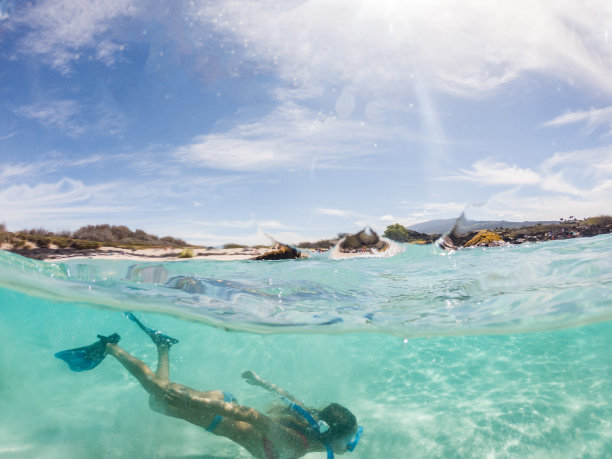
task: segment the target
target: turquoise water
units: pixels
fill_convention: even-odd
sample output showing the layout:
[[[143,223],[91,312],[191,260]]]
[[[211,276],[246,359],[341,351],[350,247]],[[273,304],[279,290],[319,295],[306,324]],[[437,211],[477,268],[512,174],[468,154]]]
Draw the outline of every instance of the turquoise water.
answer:
[[[96,334],[120,333],[123,347],[154,366],[157,352],[146,336],[121,314],[131,309],[148,324],[182,340],[172,351],[171,379],[196,388],[229,390],[244,404],[264,410],[274,403],[273,396],[243,382],[239,374],[249,368],[316,407],[335,401],[350,407],[366,430],[352,458],[461,457],[612,457],[612,236],[604,236],[502,248],[477,249],[448,253],[431,246],[407,246],[405,252],[392,258],[364,258],[333,261],[320,254],[306,260],[271,262],[220,262],[196,260],[136,264],[132,261],[71,260],[61,265],[34,261],[0,251],[0,457],[17,458],[177,458],[247,458],[250,454],[228,440],[207,433],[183,421],[159,415],[148,408],[146,394],[112,357],[90,372],[73,373],[52,353],[94,342]]]

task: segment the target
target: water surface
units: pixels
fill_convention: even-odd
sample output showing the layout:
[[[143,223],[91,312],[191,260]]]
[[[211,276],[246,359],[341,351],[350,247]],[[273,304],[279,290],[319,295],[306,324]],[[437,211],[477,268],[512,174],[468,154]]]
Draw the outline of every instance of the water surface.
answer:
[[[194,260],[157,263],[76,259],[61,263],[43,263],[0,251],[0,404],[0,457],[96,458],[101,457],[191,457],[218,458],[249,457],[248,453],[228,440],[208,434],[193,425],[149,411],[146,393],[111,357],[91,372],[72,373],[52,353],[94,342],[96,334],[120,333],[125,348],[154,366],[157,352],[146,336],[121,314],[132,309],[143,321],[182,340],[172,350],[172,379],[195,388],[230,390],[242,403],[264,410],[276,402],[272,396],[241,381],[240,372],[250,368],[314,406],[336,401],[350,407],[366,430],[352,457],[603,457],[612,455],[612,294],[612,236],[597,237],[510,247],[443,252],[432,246],[407,246],[403,254],[389,258],[363,258],[333,261],[323,254],[304,260],[269,262],[222,262]]]

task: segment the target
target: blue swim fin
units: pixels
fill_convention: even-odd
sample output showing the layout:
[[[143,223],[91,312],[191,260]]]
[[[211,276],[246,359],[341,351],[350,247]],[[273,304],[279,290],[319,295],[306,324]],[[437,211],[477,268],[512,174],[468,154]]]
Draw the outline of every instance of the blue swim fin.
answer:
[[[135,323],[150,337],[154,344],[158,346],[165,345],[169,347],[179,342],[179,340],[164,334],[157,330],[153,329],[147,327],[143,324],[130,312],[125,312],[124,316],[128,318]]]
[[[66,362],[71,370],[77,372],[91,370],[101,363],[107,354],[106,351],[106,344],[109,343],[117,344],[121,339],[117,332],[107,337],[98,334],[99,341],[90,345],[74,349],[57,352],[54,356]]]

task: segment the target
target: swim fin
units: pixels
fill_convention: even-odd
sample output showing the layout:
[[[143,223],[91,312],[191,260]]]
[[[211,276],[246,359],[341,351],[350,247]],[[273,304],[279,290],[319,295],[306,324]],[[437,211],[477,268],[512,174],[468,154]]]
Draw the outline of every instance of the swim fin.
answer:
[[[57,352],[54,356],[65,361],[71,370],[77,372],[91,370],[100,364],[107,354],[106,351],[106,344],[109,343],[117,344],[121,339],[117,332],[107,337],[98,334],[99,341],[90,345],[74,349]]]
[[[125,312],[124,316],[128,318],[135,323],[150,337],[154,344],[158,346],[165,345],[169,347],[179,342],[179,340],[164,334],[157,330],[153,329],[147,327],[143,324],[130,312]]]

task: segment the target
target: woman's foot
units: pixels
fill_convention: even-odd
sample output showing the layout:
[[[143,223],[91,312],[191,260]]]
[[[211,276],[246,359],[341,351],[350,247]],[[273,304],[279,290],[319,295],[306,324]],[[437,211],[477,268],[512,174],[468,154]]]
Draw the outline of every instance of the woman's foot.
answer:
[[[157,330],[147,327],[143,324],[130,312],[125,312],[124,315],[131,320],[137,324],[150,338],[156,346],[165,346],[169,348],[173,345],[178,343],[179,340],[164,334]]]
[[[113,334],[106,337],[102,335],[97,335],[98,338],[105,344],[111,343],[113,344],[117,344],[121,339],[121,338],[117,333],[113,333]]]

